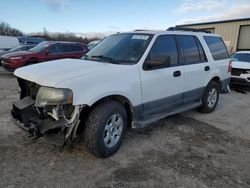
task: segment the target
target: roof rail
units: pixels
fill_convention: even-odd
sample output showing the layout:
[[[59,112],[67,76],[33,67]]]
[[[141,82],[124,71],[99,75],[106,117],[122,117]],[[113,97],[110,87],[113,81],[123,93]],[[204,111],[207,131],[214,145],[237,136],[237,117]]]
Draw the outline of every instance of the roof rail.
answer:
[[[135,30],[133,31],[149,31],[151,30],[143,29],[137,29]]]
[[[196,32],[211,33],[210,31],[203,29],[195,29],[191,28],[177,27],[170,27],[166,30],[169,31],[185,31]]]

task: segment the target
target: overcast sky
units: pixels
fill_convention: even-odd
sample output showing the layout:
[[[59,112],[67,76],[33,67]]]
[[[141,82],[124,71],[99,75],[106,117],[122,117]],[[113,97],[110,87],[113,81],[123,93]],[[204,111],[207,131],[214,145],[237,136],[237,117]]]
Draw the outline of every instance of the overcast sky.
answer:
[[[164,0],[80,0],[9,0],[7,1],[1,1],[0,20],[8,23],[13,27],[17,28],[27,33],[42,31],[45,27],[48,31],[55,32],[94,33],[105,33],[121,31],[127,31],[137,29],[164,29],[177,24],[219,20],[250,17],[250,0]]]

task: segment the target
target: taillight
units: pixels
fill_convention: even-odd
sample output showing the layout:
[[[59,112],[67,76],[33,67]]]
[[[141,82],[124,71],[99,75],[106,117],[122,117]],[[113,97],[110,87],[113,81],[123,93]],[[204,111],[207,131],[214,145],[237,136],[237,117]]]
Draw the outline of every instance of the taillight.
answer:
[[[231,73],[232,71],[232,61],[230,59],[228,67],[228,72]]]

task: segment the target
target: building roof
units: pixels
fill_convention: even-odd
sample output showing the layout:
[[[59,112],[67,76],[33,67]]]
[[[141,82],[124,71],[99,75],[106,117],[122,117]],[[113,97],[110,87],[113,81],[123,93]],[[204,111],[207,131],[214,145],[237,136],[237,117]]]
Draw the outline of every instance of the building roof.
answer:
[[[198,23],[188,24],[176,25],[179,26],[192,26],[201,25],[216,24],[224,23],[233,22],[246,21],[250,21],[250,17],[248,18],[233,19],[229,20],[224,20],[209,22]]]

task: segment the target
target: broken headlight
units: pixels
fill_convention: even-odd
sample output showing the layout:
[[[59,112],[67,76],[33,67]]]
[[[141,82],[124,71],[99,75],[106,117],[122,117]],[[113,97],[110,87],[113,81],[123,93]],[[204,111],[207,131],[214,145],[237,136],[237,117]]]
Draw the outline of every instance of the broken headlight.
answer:
[[[43,107],[47,105],[56,105],[67,104],[71,104],[73,100],[73,94],[71,90],[69,89],[61,89],[46,87],[41,87],[38,92],[37,96],[36,97],[35,106],[38,107]]]

